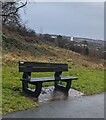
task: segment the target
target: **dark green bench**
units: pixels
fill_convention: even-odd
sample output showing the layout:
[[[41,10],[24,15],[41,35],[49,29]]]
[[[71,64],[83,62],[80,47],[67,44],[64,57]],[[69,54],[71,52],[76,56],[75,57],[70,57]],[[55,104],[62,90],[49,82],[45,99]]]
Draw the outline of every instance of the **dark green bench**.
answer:
[[[49,63],[33,62],[28,62],[20,61],[19,64],[19,72],[23,72],[23,75],[21,79],[20,79],[22,82],[22,90],[27,93],[36,97],[38,97],[40,95],[42,87],[42,83],[45,82],[49,82],[54,81],[54,86],[56,90],[60,90],[66,92],[67,94],[71,86],[72,80],[76,80],[78,79],[77,77],[67,76],[62,76],[62,72],[64,71],[68,71],[68,64],[63,64],[53,63]],[[31,76],[31,72],[55,72],[54,76],[50,77],[33,78]],[[31,84],[32,84],[36,86],[34,91],[31,89],[30,89],[28,85]],[[66,82],[66,86],[64,86],[60,85],[60,81],[62,81]]]

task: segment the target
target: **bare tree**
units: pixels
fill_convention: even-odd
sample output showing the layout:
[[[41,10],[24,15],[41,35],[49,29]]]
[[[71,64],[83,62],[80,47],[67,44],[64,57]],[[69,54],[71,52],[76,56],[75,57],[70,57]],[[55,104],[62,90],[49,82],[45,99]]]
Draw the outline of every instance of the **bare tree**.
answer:
[[[2,5],[2,16],[3,26],[4,24],[7,25],[16,25],[14,26],[19,25],[20,25],[20,16],[18,12],[20,8],[21,8],[25,6],[26,6],[27,2],[27,1],[24,3],[20,2],[22,3],[12,2],[3,2]]]

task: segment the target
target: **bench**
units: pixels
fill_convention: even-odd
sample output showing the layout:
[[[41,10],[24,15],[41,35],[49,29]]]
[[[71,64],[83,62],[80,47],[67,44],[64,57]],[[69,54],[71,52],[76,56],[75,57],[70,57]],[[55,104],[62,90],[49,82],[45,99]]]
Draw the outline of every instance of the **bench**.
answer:
[[[53,63],[49,63],[33,62],[28,62],[20,61],[19,64],[19,72],[23,72],[22,78],[20,79],[22,82],[22,88],[23,92],[27,93],[35,97],[38,97],[40,95],[42,87],[42,83],[45,82],[49,82],[54,81],[54,84],[55,90],[60,90],[66,92],[67,94],[71,86],[72,80],[75,80],[79,79],[77,77],[67,76],[62,76],[62,72],[64,71],[68,71],[68,64],[63,64]],[[54,76],[50,77],[46,77],[34,78],[31,77],[31,72],[55,72]],[[30,89],[28,85],[31,84],[35,85],[35,90]],[[61,85],[60,82],[61,81],[62,81],[66,82],[66,86]]]

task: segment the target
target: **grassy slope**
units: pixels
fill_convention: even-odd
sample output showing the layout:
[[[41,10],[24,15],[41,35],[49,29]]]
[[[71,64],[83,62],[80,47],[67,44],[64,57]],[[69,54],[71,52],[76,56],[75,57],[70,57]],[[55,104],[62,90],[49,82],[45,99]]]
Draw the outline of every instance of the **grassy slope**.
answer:
[[[103,92],[104,88],[104,79],[103,64],[101,61],[97,60],[92,60],[92,61],[88,58],[86,57],[71,51],[56,47],[57,46],[47,44],[43,42],[31,43],[29,43],[23,40],[19,39],[12,39],[6,36],[3,36],[3,77],[2,81],[3,89],[3,114],[14,111],[26,109],[37,106],[36,102],[30,98],[25,94],[22,92],[21,81],[19,80],[23,74],[18,72],[18,61],[24,60],[29,61],[51,62],[68,63],[69,65],[69,71],[65,73],[62,74],[67,75],[69,75],[78,76],[79,80],[77,81],[73,81],[72,87],[83,92],[87,95]],[[44,76],[50,76],[54,74],[52,73],[36,73],[38,74],[34,74],[34,76],[39,77]],[[47,85],[51,85],[54,83],[47,83],[43,85],[49,86]]]

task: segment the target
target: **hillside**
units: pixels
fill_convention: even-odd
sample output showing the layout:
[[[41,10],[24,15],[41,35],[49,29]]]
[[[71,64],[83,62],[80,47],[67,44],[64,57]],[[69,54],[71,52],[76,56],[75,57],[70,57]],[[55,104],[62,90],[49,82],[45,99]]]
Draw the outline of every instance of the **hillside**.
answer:
[[[92,58],[85,56],[82,55],[78,53],[74,52],[70,50],[65,49],[58,47],[53,44],[46,43],[46,41],[37,41],[37,42],[33,40],[34,41],[26,41],[25,37],[19,36],[18,34],[11,32],[8,34],[3,34],[3,43],[2,41],[3,49],[3,62],[7,62],[9,61],[16,62],[24,60],[28,61],[32,61],[49,62],[65,62],[69,63],[73,66],[83,66],[92,68],[103,69],[103,60]]]

